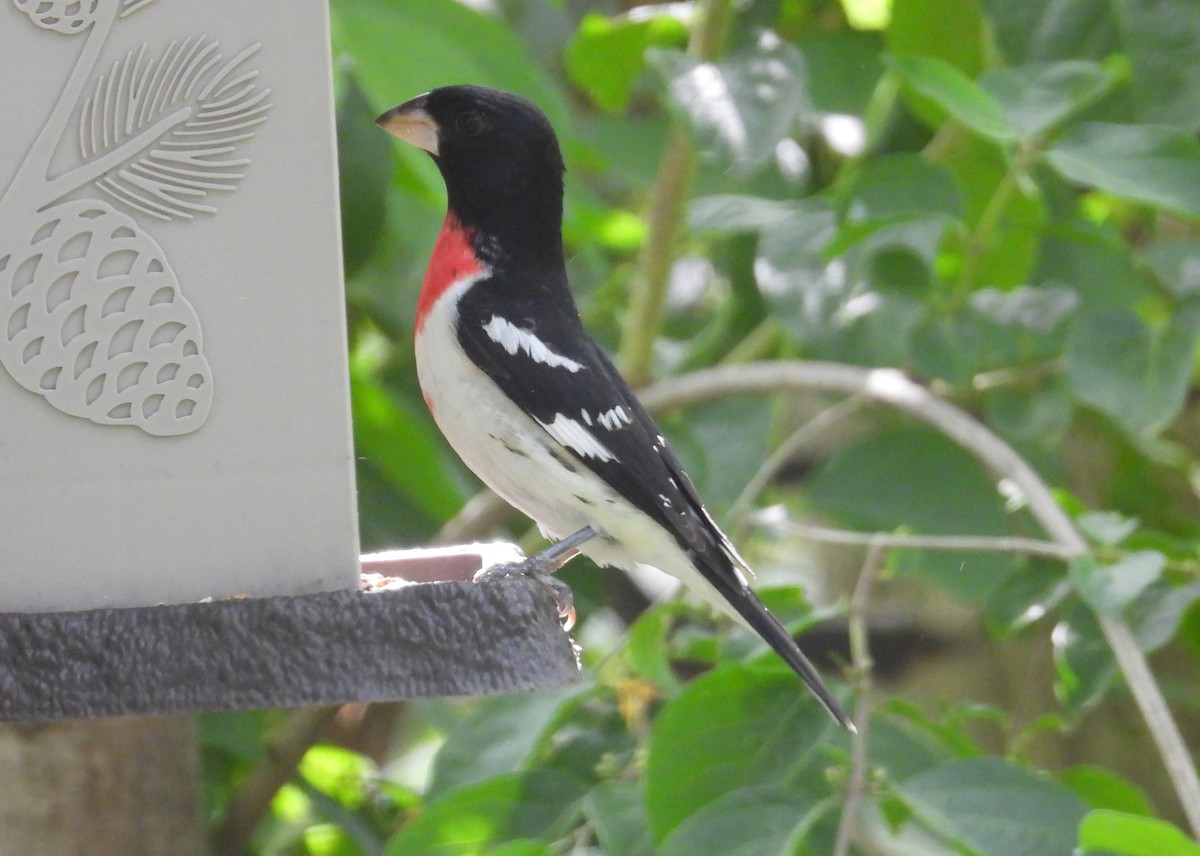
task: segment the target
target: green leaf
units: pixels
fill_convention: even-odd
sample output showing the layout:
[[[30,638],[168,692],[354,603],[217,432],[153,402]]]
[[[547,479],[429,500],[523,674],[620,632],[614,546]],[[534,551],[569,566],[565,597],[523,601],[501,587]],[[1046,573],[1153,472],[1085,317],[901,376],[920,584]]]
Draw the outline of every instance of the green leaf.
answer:
[[[806,496],[819,510],[841,517],[860,529],[891,531],[902,528],[926,534],[1003,534],[1009,531],[1002,502],[989,476],[969,453],[933,430],[909,428],[879,434],[835,452],[807,478]],[[931,581],[970,603],[983,603],[1012,567],[1011,558],[977,553],[969,554],[938,552],[900,551],[898,570]]]
[[[1070,288],[1047,286],[1022,286],[1010,291],[991,288],[980,289],[970,296],[970,305],[977,312],[996,324],[1043,335],[1052,332],[1069,316],[1074,312],[1079,303],[1078,295]]]
[[[667,838],[657,852],[655,856],[790,856],[804,837],[805,833],[826,808],[818,799],[795,791],[766,786],[752,786],[723,795],[685,819]]]
[[[826,32],[821,30],[815,30],[802,35],[797,44],[808,63],[810,71],[809,85],[814,107],[821,112],[860,116],[865,113],[873,93],[885,69],[880,56],[880,39],[878,34],[849,31]]]
[[[587,690],[587,686],[572,686],[556,689],[492,697],[481,700],[450,732],[435,760],[430,784],[427,791],[429,799],[436,799],[448,791],[485,779],[522,769],[539,743],[550,723],[559,710]]]
[[[1153,814],[1153,808],[1144,793],[1134,784],[1110,770],[1093,765],[1083,764],[1059,772],[1055,778],[1073,791],[1093,809],[1107,809],[1148,816]]]
[[[515,840],[493,847],[489,847],[486,851],[486,856],[555,856],[556,851],[548,844],[540,842],[527,840]]]
[[[1135,116],[1139,121],[1169,123],[1193,132],[1200,128],[1200,17],[1192,0],[1122,0],[1101,11],[1093,4],[1086,4],[1088,13],[1114,17],[1120,33],[1120,50],[1129,57],[1135,70],[1129,99]]]
[[[764,32],[754,47],[735,53],[718,63],[706,63],[677,51],[651,50],[647,55],[651,64],[666,81],[670,106],[688,126],[702,156],[740,175],[748,175],[768,162],[773,157],[779,141],[789,135],[798,121],[813,111],[807,94],[805,61],[796,49],[769,32]]]
[[[429,805],[388,841],[382,856],[473,856],[487,852],[488,847],[519,839],[533,839],[550,842],[567,833],[574,825],[586,787],[578,780],[554,771],[537,771],[492,778],[456,789]]]
[[[1200,295],[1200,242],[1185,238],[1165,240],[1151,245],[1142,250],[1142,257],[1160,283],[1177,298],[1186,299]]]
[[[1200,856],[1200,846],[1177,827],[1159,819],[1105,809],[1088,812],[1080,824],[1078,842],[1084,854],[1093,853],[1116,854],[1127,856]]]
[[[685,605],[677,603],[668,603],[654,606],[643,612],[626,633],[625,658],[632,672],[652,682],[663,690],[665,695],[674,695],[681,686],[672,669],[668,639],[672,623],[678,615],[686,609]]]
[[[1056,450],[1075,420],[1075,401],[1069,385],[1061,376],[1046,379],[1037,389],[1018,389],[999,387],[986,393],[985,406],[986,422],[1006,438],[1024,450],[1027,454]]]
[[[977,264],[977,273],[972,284],[1008,289],[1031,283],[1030,275],[1045,237],[1047,213],[1044,198],[1030,182],[1018,182],[1013,192],[1008,194],[997,219],[994,209],[996,194],[1011,169],[1008,157],[1000,145],[982,137],[970,136],[960,142],[945,154],[942,162],[952,171],[964,200],[966,225],[971,229],[976,229],[986,215],[993,224]],[[960,255],[973,251],[964,245],[959,248]]]
[[[1120,112],[1129,120],[1170,124],[1194,131],[1200,122],[1200,21],[1192,0],[1119,0],[1109,3],[1097,3],[1092,0],[986,0],[989,21],[1003,54],[1014,64],[1043,60],[1088,59],[1101,61],[1118,54],[1128,58],[1134,72],[1127,92],[1120,93]]]
[[[1068,335],[1066,350],[1067,372],[1079,399],[1103,412],[1133,435],[1153,434],[1167,426],[1178,415],[1186,397],[1200,330],[1200,304],[1188,304],[1172,314],[1165,324],[1152,329],[1128,309],[1080,313]]]
[[[452,82],[468,82],[517,92],[537,102],[557,126],[565,126],[568,113],[565,98],[548,80],[510,29],[497,17],[484,14],[454,0],[405,0],[403,4],[385,0],[357,0],[335,3],[330,13],[335,54],[356,59],[354,69],[376,114],[422,92]]]
[[[442,443],[429,420],[420,418],[365,373],[351,368],[351,405],[357,454],[367,458],[387,475],[390,485],[439,522],[450,519],[462,505],[463,496],[450,479],[442,463]]]
[[[1147,286],[1133,266],[1128,249],[1115,230],[1081,224],[1076,221],[1067,226],[1047,228],[1041,236],[1040,257],[1031,281],[1044,286],[1068,286],[1080,296],[1080,303],[1088,315],[1112,309],[1132,309],[1139,300],[1148,294]]]
[[[890,20],[886,33],[887,49],[893,53],[928,56],[944,63],[971,77],[977,75],[985,65],[985,25],[978,0],[893,0]]]
[[[829,203],[823,199],[812,199],[790,219],[764,229],[760,234],[753,270],[755,280],[774,317],[802,343],[820,342],[829,338],[845,323],[837,319],[838,312],[854,292],[844,273],[844,264],[831,262],[824,253],[836,231],[836,218]]]
[[[889,58],[888,65],[904,83],[923,96],[931,100],[968,128],[990,139],[1004,141],[1014,139],[1015,131],[996,100],[955,67],[946,62],[928,57],[894,55]]]
[[[598,840],[606,856],[653,856],[654,850],[643,803],[643,788],[639,782],[609,781],[601,783],[592,789],[583,801],[584,814],[595,829]]]
[[[629,18],[610,19],[590,11],[581,20],[577,31],[565,48],[563,57],[567,72],[572,81],[586,91],[600,107],[611,112],[619,112],[627,107],[633,88],[643,67],[646,48],[653,46],[682,45],[686,43],[687,31],[682,21],[668,15],[657,15],[636,21]]]
[[[1084,60],[1072,60],[1052,63],[1035,63],[989,72],[980,79],[979,86],[995,99],[1019,137],[1032,139],[1055,127],[1108,92],[1129,71],[1120,63],[1101,64]]]
[[[790,672],[780,668],[758,669],[728,663],[693,681],[661,710],[653,728],[645,775],[647,813],[656,841],[661,842],[688,817],[721,796],[751,785],[773,785],[783,783],[808,761],[831,730],[831,720]]]
[[[1070,593],[1070,587],[1065,581],[1065,570],[1061,562],[1026,558],[989,593],[983,604],[983,608],[989,631],[999,637],[1004,637],[1043,618]]]
[[[1116,196],[1193,217],[1200,217],[1200,143],[1190,133],[1163,126],[1137,125],[1121,125],[1093,122],[1083,124],[1060,137],[1046,153],[1047,161],[1061,174],[1072,181],[1100,189]]]
[[[1144,651],[1151,652],[1161,648],[1175,636],[1186,612],[1200,599],[1200,583],[1170,584],[1164,581],[1152,586],[1131,605],[1129,620],[1139,644]]]
[[[910,727],[903,719],[892,715],[890,706],[887,715],[873,720],[871,724],[870,745],[871,761],[874,766],[887,771],[889,779],[902,780],[945,763],[953,757],[946,747],[934,739],[928,730]]]
[[[1091,541],[1104,546],[1116,546],[1124,542],[1140,526],[1140,521],[1113,511],[1094,511],[1079,515],[1076,522],[1080,529]]]
[[[392,166],[392,147],[387,135],[379,132],[373,121],[376,113],[368,102],[353,73],[347,72],[337,108],[338,168],[340,192],[341,225],[344,269],[348,278],[362,267],[384,234],[387,195]]]
[[[1093,611],[1078,600],[1066,604],[1061,619],[1051,635],[1058,678],[1055,689],[1062,702],[1075,711],[1083,711],[1095,704],[1109,689],[1117,673],[1116,663]],[[1200,598],[1200,584],[1176,585],[1161,581],[1147,588],[1127,609],[1128,621],[1142,650],[1151,652],[1160,648],[1175,636],[1186,613]]]
[[[1117,671],[1116,663],[1093,612],[1080,602],[1071,600],[1064,610],[1063,616],[1051,634],[1057,677],[1055,692],[1064,705],[1076,712],[1087,710],[1100,700],[1110,687]]]
[[[745,400],[730,399],[692,408],[687,415],[686,430],[693,442],[682,444],[677,451],[708,509],[719,518],[741,493],[748,477],[768,455],[771,403],[764,398]],[[681,435],[677,422],[668,433],[673,439]]]
[[[1152,584],[1159,580],[1165,565],[1165,556],[1155,551],[1140,551],[1126,555],[1111,564],[1103,563],[1091,555],[1080,556],[1071,562],[1069,576],[1072,585],[1092,608],[1109,616],[1120,617],[1126,608]]]
[[[1062,59],[1072,57],[1101,58],[1116,49],[1118,38],[1113,16],[1107,4],[1098,6],[1091,0],[1026,0],[1017,4],[1007,0],[983,0],[985,11],[998,45],[1004,56],[1013,64]]]
[[[309,749],[299,765],[298,772],[306,780],[326,795],[344,805],[353,807],[361,802],[365,791],[364,782],[374,771],[374,765],[362,755],[339,747],[318,745]]]
[[[1074,794],[1052,780],[1014,764],[994,758],[978,758],[953,762],[907,779],[898,786],[899,794],[917,816],[939,833],[970,848],[980,856],[1049,856],[1053,854],[1070,854],[1076,842],[1076,829],[1087,808]]]
[[[844,203],[846,220],[857,223],[933,214],[956,220],[963,217],[963,201],[953,175],[947,168],[915,154],[899,153],[871,159],[862,163],[850,180]]]

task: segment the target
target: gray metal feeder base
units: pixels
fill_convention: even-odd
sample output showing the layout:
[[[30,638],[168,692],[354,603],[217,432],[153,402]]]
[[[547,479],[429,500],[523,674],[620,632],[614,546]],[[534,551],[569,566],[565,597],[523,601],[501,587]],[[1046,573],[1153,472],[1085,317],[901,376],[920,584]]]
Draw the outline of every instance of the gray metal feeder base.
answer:
[[[538,584],[523,577],[482,584],[465,581],[483,562],[477,553],[460,552],[454,556],[405,558],[403,554],[364,565],[364,570],[386,570],[390,575],[420,580],[443,579],[374,591],[348,591],[134,608],[108,608],[66,613],[0,613],[0,722],[228,710],[499,693],[567,685],[580,679],[575,649],[559,623],[552,597]]]

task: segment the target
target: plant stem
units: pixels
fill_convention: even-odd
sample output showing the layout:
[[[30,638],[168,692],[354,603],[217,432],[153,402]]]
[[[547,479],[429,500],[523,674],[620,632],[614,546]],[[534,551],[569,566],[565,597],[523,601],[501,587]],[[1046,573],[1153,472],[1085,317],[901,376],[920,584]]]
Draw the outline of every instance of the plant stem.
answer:
[[[967,239],[963,267],[958,282],[958,295],[966,295],[976,284],[984,254],[989,246],[993,234],[999,226],[1006,209],[1018,187],[1021,177],[1026,174],[1034,156],[1031,151],[1021,150],[1014,154],[1007,170],[997,186]]]
[[[1030,510],[1052,541],[1062,547],[1064,558],[1087,554],[1088,544],[1037,473],[1008,444],[961,409],[937,397],[895,369],[870,369],[827,363],[775,362],[725,366],[659,382],[641,396],[650,409],[683,408],[739,395],[821,390],[860,395],[892,406],[922,420],[971,452],[992,473],[1011,482],[1024,496]],[[1099,614],[1098,621],[1157,748],[1194,835],[1200,835],[1200,780],[1186,745],[1145,657],[1127,622]]]
[[[662,326],[664,307],[675,250],[682,228],[687,200],[696,166],[696,154],[685,129],[675,122],[670,132],[651,193],[647,216],[647,237],[635,267],[622,337],[618,351],[618,362],[626,378],[635,386],[648,382],[652,375],[653,346]],[[712,61],[720,55],[733,13],[732,0],[701,0],[689,44],[689,53],[701,61]]]
[[[756,361],[777,353],[783,337],[779,325],[770,318],[766,318],[750,331],[730,349],[721,361],[723,363],[740,363]]]
[[[833,852],[833,856],[846,856],[850,849],[855,823],[867,784],[867,770],[869,758],[868,740],[873,702],[872,693],[873,686],[872,673],[874,664],[869,645],[869,615],[874,586],[886,558],[886,548],[882,540],[870,540],[860,574],[849,605],[847,617],[852,668],[857,695],[854,718],[857,729],[852,741],[851,766]]]
[[[677,241],[681,231],[688,191],[695,171],[695,154],[685,131],[676,125],[671,129],[658,174],[652,190],[647,219],[647,239],[638,258],[633,277],[622,337],[618,351],[618,361],[627,380],[636,387],[645,384],[652,376],[653,345],[662,327],[664,308]]]

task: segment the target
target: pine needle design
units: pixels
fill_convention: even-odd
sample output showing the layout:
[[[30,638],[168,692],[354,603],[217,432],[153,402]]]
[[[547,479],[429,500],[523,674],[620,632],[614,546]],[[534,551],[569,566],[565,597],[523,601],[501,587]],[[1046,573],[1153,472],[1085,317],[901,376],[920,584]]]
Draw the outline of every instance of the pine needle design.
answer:
[[[260,49],[256,44],[225,60],[216,41],[201,36],[175,41],[155,57],[144,43],[87,83],[114,24],[156,0],[13,0],[15,7],[41,29],[82,38],[83,46],[49,117],[0,199],[0,363],[16,383],[63,413],[103,425],[131,425],[154,437],[193,433],[206,422],[213,399],[214,377],[204,354],[199,316],[186,297],[162,247],[135,217],[141,215],[167,221],[215,213],[214,193],[236,191],[249,161],[237,153],[267,116],[270,95],[246,61]],[[77,136],[82,162],[51,178],[49,168],[77,105],[79,109]],[[79,198],[77,191],[90,185],[96,198]],[[129,209],[133,216],[116,210],[102,195]]]
[[[95,181],[96,187],[135,210],[165,220],[216,212],[208,197],[212,191],[234,191],[249,160],[232,156],[239,143],[250,139],[270,108],[269,91],[256,85],[257,71],[242,69],[243,63],[259,49],[254,44],[223,65],[217,42],[200,37],[171,43],[161,56],[148,59],[146,44],[115,63],[108,74],[97,77],[92,95],[84,102],[79,123],[79,147],[85,160],[116,151],[158,123],[177,121],[162,137]]]

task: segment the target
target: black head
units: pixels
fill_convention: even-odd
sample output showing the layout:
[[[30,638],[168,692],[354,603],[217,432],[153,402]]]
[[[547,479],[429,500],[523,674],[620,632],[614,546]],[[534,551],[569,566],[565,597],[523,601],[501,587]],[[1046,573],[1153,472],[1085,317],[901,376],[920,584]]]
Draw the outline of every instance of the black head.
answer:
[[[484,87],[463,85],[438,88],[389,110],[376,121],[383,129],[431,153],[446,182],[449,207],[461,222],[494,239],[509,253],[550,250],[561,256],[561,222],[564,165],[556,137],[547,117],[531,102],[516,95]]]

